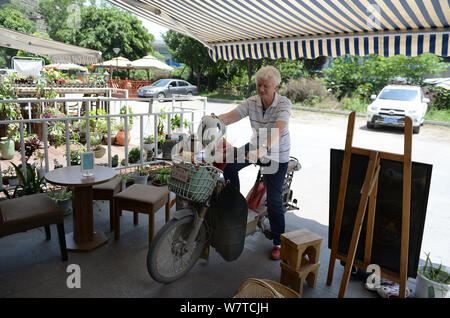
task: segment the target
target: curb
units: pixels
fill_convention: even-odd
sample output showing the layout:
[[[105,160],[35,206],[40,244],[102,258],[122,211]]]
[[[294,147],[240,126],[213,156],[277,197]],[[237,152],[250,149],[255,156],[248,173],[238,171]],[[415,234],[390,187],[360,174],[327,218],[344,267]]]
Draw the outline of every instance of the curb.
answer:
[[[307,111],[325,113],[343,115],[347,115],[347,116],[352,112],[350,111],[330,110],[328,109],[314,108],[302,106],[292,106],[292,109],[302,110]],[[218,99],[212,98],[207,98],[207,101],[221,103],[237,104],[243,101],[235,100]],[[433,125],[450,127],[450,122],[445,122],[429,120],[425,120],[424,123],[425,124]],[[360,113],[356,113],[357,118],[358,117],[365,117],[366,115],[367,114]]]

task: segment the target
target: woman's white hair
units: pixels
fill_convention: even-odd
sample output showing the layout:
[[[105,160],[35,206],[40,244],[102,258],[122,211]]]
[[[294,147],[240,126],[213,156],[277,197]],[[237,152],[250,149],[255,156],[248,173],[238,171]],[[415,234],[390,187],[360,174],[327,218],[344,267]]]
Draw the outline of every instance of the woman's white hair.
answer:
[[[270,79],[272,80],[274,85],[279,86],[281,82],[281,75],[279,71],[279,70],[272,66],[265,66],[258,70],[256,74],[256,83],[258,83],[258,80],[261,79],[265,80]]]

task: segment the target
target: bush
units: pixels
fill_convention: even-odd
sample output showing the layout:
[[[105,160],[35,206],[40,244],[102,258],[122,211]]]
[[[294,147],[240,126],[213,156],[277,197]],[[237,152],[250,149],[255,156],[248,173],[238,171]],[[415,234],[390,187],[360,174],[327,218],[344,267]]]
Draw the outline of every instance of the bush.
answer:
[[[430,108],[438,110],[441,110],[450,109],[450,90],[440,87],[436,87],[433,91],[437,92],[431,103]]]
[[[305,102],[307,104],[315,104],[319,102],[328,95],[327,91],[324,85],[319,81],[311,79],[300,78],[300,79],[290,81],[288,84],[280,89],[280,94],[285,96],[289,98],[292,102],[297,103],[301,102],[301,103]]]

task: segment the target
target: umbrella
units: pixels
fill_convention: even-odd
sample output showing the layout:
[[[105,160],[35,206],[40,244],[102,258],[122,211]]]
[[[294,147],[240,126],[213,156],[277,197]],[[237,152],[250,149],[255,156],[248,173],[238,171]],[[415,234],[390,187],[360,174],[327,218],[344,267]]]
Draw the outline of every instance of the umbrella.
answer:
[[[132,67],[131,63],[132,63],[130,60],[124,57],[117,57],[107,61],[102,62],[104,63],[98,64],[94,64],[94,67],[109,67],[124,68],[128,68]]]
[[[79,70],[83,72],[87,72],[88,70],[86,67],[71,63],[66,63],[64,64],[59,63],[55,64],[51,64],[47,65],[44,67],[47,71],[48,69],[63,70],[67,70],[65,71],[74,70]]]
[[[175,69],[174,68],[158,60],[158,59],[151,55],[148,55],[140,59],[136,60],[132,62],[132,67],[135,69],[149,69],[153,68],[163,70],[169,71],[173,71]]]

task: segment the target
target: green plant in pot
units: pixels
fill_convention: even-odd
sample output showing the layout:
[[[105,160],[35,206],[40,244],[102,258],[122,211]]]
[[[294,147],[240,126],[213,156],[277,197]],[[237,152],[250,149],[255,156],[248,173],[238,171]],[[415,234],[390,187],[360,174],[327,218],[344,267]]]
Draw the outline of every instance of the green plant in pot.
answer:
[[[149,174],[147,170],[143,167],[138,167],[138,168],[135,172],[135,178],[134,176],[135,182],[135,183],[139,184],[143,184],[146,185],[147,183]]]
[[[125,126],[124,122],[124,118],[120,118],[120,124],[117,126],[118,130],[116,137],[116,143],[122,146],[126,145],[125,144],[125,137],[124,126]],[[127,137],[129,142],[131,138],[131,134],[130,131],[131,131],[134,120],[132,116],[126,118],[128,118],[128,135]],[[133,112],[131,106],[129,106],[125,105],[121,107],[120,114],[132,114]]]
[[[430,253],[426,253],[426,260],[424,266],[419,266],[417,278],[416,283],[416,289],[415,293],[416,297],[421,298],[450,298],[450,276],[449,272],[445,271],[443,268],[442,262],[439,266],[433,265],[433,264],[430,258]]]
[[[111,166],[113,167],[117,167],[119,162],[119,158],[117,154],[112,157]]]
[[[9,194],[8,191],[4,190],[3,191],[8,198],[22,197],[21,196],[44,192],[45,183],[44,180],[44,176],[40,176],[40,175],[36,170],[35,164],[26,164],[26,177],[21,168],[13,163],[11,163],[14,167],[17,176],[18,176],[20,183],[16,186],[12,195]]]
[[[7,178],[8,180],[8,184],[11,186],[16,186],[19,184],[19,180],[15,172],[15,169],[11,166],[8,167],[8,168],[2,171],[3,176]]]
[[[144,150],[149,151],[154,149],[155,145],[155,140],[154,136],[146,136],[143,141],[143,146]]]
[[[72,192],[73,191],[69,191],[65,188],[62,189],[58,191],[53,190],[47,193],[49,197],[55,201],[60,207],[64,214],[64,215],[68,215],[72,213],[73,209]]]
[[[169,168],[161,168],[157,170],[152,180],[152,184],[160,186],[161,185],[166,185],[168,182],[170,177],[171,171],[171,169]]]

